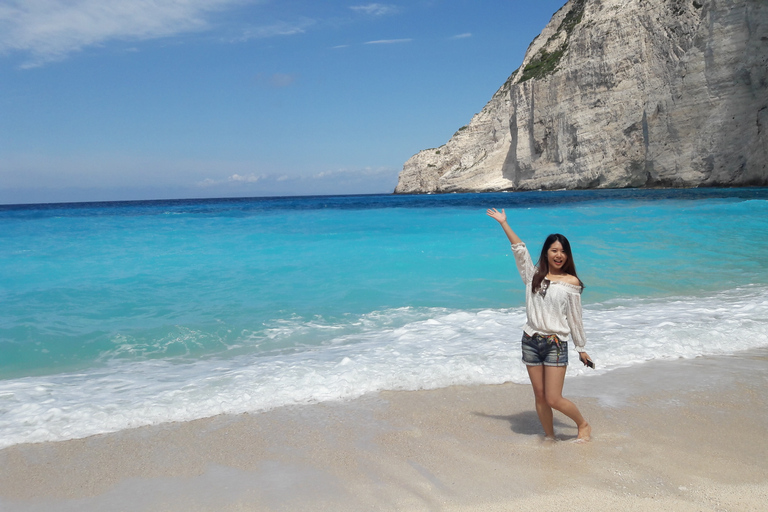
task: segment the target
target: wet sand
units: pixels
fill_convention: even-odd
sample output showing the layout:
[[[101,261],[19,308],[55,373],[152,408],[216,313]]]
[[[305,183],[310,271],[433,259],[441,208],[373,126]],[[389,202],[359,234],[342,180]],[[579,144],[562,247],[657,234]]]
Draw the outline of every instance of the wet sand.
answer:
[[[0,511],[318,511],[400,510],[409,511],[598,510],[763,511],[768,500],[768,349],[749,354],[647,363],[601,375],[566,380],[565,395],[574,400],[593,426],[593,442],[573,444],[577,428],[557,412],[555,424],[560,442],[543,441],[529,386],[516,384],[459,387],[417,392],[384,392],[347,402],[281,408],[260,414],[229,416],[142,428],[64,442],[17,445],[0,451]]]

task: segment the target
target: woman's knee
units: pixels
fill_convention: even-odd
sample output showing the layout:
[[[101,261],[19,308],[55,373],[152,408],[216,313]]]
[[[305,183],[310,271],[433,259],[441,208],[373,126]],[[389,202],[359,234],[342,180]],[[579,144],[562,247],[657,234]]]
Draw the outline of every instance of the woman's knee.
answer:
[[[556,394],[546,394],[543,398],[546,404],[550,407],[555,409],[559,409],[560,404],[563,399],[562,395]]]

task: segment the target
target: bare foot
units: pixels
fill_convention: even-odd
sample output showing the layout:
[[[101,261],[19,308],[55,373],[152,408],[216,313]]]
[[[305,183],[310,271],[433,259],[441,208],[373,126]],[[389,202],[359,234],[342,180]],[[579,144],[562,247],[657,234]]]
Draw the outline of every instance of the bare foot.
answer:
[[[574,441],[578,443],[583,443],[587,442],[591,440],[591,426],[586,421],[584,424],[578,427],[578,434],[577,439]]]

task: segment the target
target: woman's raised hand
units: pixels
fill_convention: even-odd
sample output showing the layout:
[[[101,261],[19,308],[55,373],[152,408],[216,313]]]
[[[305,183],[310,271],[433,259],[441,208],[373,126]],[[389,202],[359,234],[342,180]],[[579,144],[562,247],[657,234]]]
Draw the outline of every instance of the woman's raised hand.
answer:
[[[493,208],[492,209],[488,209],[486,213],[489,216],[500,223],[506,222],[506,216],[505,211],[503,208],[500,213],[497,209]]]
[[[499,212],[497,209],[493,208],[486,211],[487,215],[499,222],[509,240],[511,244],[515,245],[516,244],[522,243],[522,241],[515,233],[507,223],[507,218],[504,208]]]

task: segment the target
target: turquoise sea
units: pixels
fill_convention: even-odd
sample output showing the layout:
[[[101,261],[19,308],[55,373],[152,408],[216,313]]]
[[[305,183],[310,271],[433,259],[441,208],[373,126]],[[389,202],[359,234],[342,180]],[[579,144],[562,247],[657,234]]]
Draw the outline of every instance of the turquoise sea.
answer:
[[[586,285],[583,298],[589,352],[598,365],[597,372],[572,364],[568,377],[578,379],[651,360],[722,354],[768,346],[768,189],[617,190],[399,196],[385,195],[128,202],[0,206],[0,448],[19,443],[69,439],[145,425],[195,419],[223,413],[257,412],[280,406],[351,398],[380,390],[414,390],[461,384],[527,382],[518,342],[524,320],[523,287],[503,231],[484,212],[489,207],[505,208],[511,223],[536,256],[547,233],[560,232],[570,238],[579,275]]]

